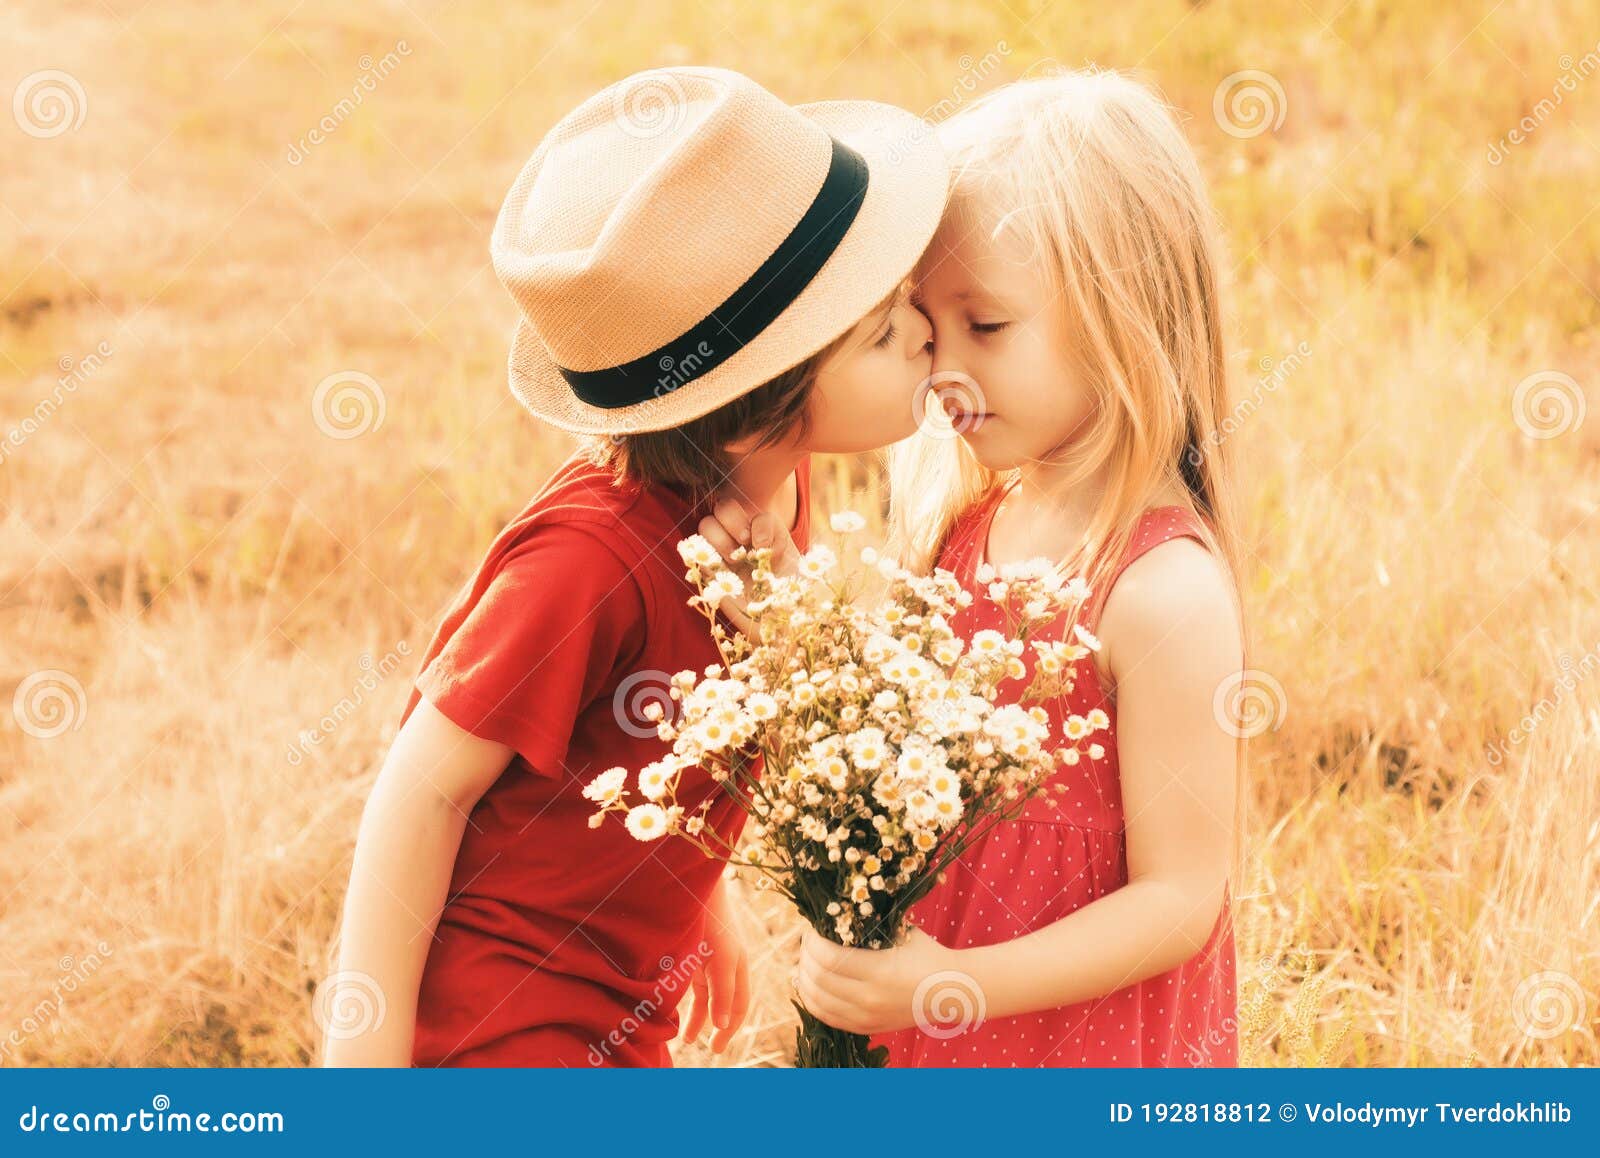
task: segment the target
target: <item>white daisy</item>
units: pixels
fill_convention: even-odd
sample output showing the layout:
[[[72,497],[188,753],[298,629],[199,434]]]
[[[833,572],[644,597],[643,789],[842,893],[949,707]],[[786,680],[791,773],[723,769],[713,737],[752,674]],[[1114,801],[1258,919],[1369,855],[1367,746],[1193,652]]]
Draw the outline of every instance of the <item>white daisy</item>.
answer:
[[[707,539],[697,534],[681,540],[678,546],[679,555],[688,567],[712,567],[721,563],[721,557]]]
[[[837,563],[833,551],[824,544],[819,544],[807,552],[801,559],[797,568],[800,575],[808,579],[817,580],[823,578]]]
[[[887,754],[885,733],[875,726],[861,729],[850,736],[847,741],[852,762],[858,767],[867,770],[876,769],[882,764]]]
[[[647,764],[640,772],[638,777],[641,794],[649,801],[660,801],[666,794],[672,775],[672,770],[663,760]]]
[[[666,811],[657,804],[649,803],[633,807],[628,813],[626,819],[627,830],[636,839],[642,841],[652,841],[666,835],[668,828],[668,819]]]
[[[609,804],[620,796],[625,784],[627,770],[622,767],[615,767],[598,774],[583,790],[583,794],[586,798],[604,804]]]
[[[1006,653],[1006,638],[998,630],[986,629],[978,632],[973,636],[970,646],[970,651],[973,655],[983,658],[998,657]]]

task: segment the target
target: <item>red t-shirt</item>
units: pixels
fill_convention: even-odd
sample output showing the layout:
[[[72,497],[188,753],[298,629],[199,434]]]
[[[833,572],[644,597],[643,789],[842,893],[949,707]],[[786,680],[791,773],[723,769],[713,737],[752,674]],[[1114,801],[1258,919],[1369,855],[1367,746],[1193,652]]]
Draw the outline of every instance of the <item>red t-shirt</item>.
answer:
[[[609,470],[574,457],[497,537],[472,582],[457,596],[430,644],[401,723],[423,697],[464,730],[512,747],[517,754],[470,814],[420,988],[413,1062],[419,1065],[671,1065],[666,1044],[677,1034],[676,1008],[700,959],[704,907],[723,866],[678,837],[639,843],[615,816],[591,830],[594,805],[581,792],[593,775],[619,764],[635,772],[667,749],[638,709],[664,693],[671,674],[719,662],[704,617],[685,602],[692,593],[675,548],[705,514],[670,487],[617,484]],[[725,838],[737,838],[744,815],[731,796],[714,803],[707,819]],[[722,788],[690,771],[681,782],[677,800],[690,809]],[[798,470],[797,543],[808,538],[809,470]]]

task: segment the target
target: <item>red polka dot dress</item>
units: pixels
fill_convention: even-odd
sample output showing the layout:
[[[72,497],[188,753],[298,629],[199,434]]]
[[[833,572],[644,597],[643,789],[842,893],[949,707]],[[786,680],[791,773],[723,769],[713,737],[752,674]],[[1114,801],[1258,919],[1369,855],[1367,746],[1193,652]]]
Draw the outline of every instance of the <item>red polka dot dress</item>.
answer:
[[[1101,708],[1110,717],[1111,728],[1093,734],[1104,753],[1058,768],[1052,781],[1065,786],[1052,808],[1042,796],[1028,801],[1022,818],[996,826],[947,869],[945,879],[913,909],[913,921],[942,944],[959,949],[1005,942],[1046,926],[1128,883],[1126,848],[1116,737],[1116,711],[1101,682],[1092,656],[1079,661],[1073,693],[1049,704],[1052,736],[1059,737],[1065,717]],[[1228,896],[1206,945],[1194,956],[1169,971],[1080,1004],[963,1025],[915,1027],[882,1037],[894,1066],[1204,1067],[1237,1065],[1235,951]],[[966,514],[954,527],[939,562],[979,597],[953,623],[964,638],[984,628],[1005,629],[1002,616],[973,575],[984,558],[990,524],[1001,497],[998,493]],[[1182,507],[1161,507],[1144,513],[1122,559],[1102,587],[1107,593],[1128,564],[1153,547],[1177,537],[1201,538],[1198,518]],[[1095,627],[1103,591],[1096,591],[1084,616]]]

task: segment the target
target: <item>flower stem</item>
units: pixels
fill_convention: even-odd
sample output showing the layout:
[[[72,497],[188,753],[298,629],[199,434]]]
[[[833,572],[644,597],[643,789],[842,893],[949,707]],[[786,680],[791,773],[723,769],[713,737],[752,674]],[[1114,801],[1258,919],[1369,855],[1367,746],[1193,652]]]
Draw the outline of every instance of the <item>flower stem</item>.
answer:
[[[801,1020],[797,1034],[795,1067],[800,1068],[883,1068],[887,1065],[888,1049],[884,1046],[872,1046],[867,1036],[848,1032],[828,1025],[809,1013],[799,1002],[794,1002]]]

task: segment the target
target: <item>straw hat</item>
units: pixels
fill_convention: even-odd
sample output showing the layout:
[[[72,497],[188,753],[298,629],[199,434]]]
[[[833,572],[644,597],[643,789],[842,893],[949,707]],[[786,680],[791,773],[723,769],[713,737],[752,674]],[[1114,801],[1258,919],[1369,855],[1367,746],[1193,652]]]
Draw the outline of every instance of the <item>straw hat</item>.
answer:
[[[494,268],[521,310],[509,361],[510,390],[535,416],[575,434],[640,432],[680,426],[759,386],[843,335],[907,276],[937,227],[947,195],[948,166],[928,124],[904,110],[871,101],[833,101],[791,107],[742,74],[710,67],[679,67],[638,73],[603,90],[558,122],[523,166],[500,211],[490,242]]]

